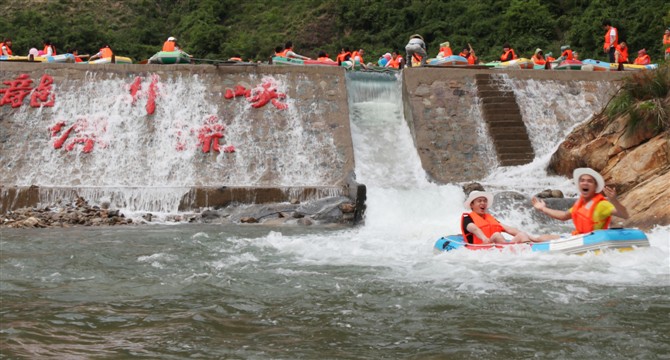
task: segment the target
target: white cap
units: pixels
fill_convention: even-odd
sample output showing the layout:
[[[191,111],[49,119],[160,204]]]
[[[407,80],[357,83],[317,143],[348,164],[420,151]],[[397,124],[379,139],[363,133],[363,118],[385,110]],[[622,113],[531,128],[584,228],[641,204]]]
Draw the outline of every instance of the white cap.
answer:
[[[174,37],[170,36],[171,37],[168,37],[167,41],[174,41],[178,40]]]

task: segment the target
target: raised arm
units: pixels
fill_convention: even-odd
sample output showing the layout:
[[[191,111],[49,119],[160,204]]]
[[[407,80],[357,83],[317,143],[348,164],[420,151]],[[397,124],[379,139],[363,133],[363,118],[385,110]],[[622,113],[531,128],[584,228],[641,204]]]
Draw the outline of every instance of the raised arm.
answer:
[[[615,208],[611,214],[624,219],[629,219],[629,214],[625,206],[619,202],[616,192],[615,188],[607,186],[604,186],[603,192],[607,199]]]
[[[533,197],[532,199],[532,203],[535,209],[553,218],[558,220],[565,221],[571,219],[571,215],[570,212],[548,208],[543,200]]]

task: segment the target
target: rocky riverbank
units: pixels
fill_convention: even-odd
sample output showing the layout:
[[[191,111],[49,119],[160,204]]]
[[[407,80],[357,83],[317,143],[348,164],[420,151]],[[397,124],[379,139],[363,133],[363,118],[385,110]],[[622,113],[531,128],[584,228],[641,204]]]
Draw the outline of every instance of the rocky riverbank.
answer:
[[[631,216],[623,225],[630,227],[637,227],[647,230],[657,225],[670,225],[670,160],[670,131],[656,132],[649,129],[632,133],[627,130],[628,117],[622,116],[611,120],[606,114],[601,114],[576,128],[559,147],[553,156],[548,167],[550,172],[571,177],[573,169],[580,167],[591,167],[602,174],[607,184],[616,188],[621,201],[627,208]]]
[[[102,202],[100,206],[96,205],[90,205],[86,199],[79,197],[76,201],[68,204],[55,204],[38,208],[23,208],[4,214],[0,223],[0,228],[36,228],[94,226],[137,225],[167,223],[201,223],[224,224],[258,224],[278,226],[283,225],[308,226],[313,225],[352,225],[355,221],[355,205],[348,197],[331,197],[309,202],[301,203],[295,200],[288,203],[244,205],[230,206],[219,209],[208,209],[198,212],[164,215],[149,213],[135,214],[134,218],[128,217],[117,209],[110,209],[108,203]]]

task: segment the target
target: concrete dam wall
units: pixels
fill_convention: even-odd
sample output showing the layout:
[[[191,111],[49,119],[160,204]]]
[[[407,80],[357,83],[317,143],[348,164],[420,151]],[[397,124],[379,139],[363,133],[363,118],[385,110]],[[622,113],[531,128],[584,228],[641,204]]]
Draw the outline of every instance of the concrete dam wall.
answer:
[[[364,197],[364,189],[355,180],[355,166],[347,100],[346,72],[342,69],[327,67],[144,65],[104,65],[0,63],[0,77],[5,84],[0,89],[0,212],[82,196],[88,198],[110,197],[121,207],[143,210],[171,212],[237,203],[258,203],[312,200],[332,196]],[[626,75],[617,73],[538,71],[514,71],[419,68],[402,71],[404,112],[424,169],[433,182],[446,183],[480,179],[518,153],[524,153],[517,162],[529,161],[548,152],[544,137],[564,136],[571,127],[599,111],[618,87],[613,81]],[[527,141],[518,141],[519,131],[525,131]],[[511,140],[490,134],[508,134]]]

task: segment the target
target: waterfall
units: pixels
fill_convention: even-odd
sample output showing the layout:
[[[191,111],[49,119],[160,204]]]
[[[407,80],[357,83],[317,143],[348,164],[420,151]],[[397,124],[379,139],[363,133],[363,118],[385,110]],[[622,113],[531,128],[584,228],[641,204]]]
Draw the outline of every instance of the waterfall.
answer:
[[[42,203],[48,203],[69,192],[58,188],[75,189],[76,193],[94,202],[103,197],[111,198],[116,207],[132,210],[163,212],[175,212],[183,195],[192,187],[244,186],[297,188],[301,186],[334,187],[342,175],[332,169],[345,161],[330,131],[323,131],[330,125],[319,118],[327,117],[332,105],[328,102],[310,102],[304,106],[290,97],[280,99],[285,109],[276,108],[271,105],[256,110],[245,97],[224,100],[225,86],[233,87],[237,83],[208,74],[169,72],[160,77],[154,74],[129,74],[87,71],[82,79],[63,77],[54,82],[55,104],[52,108],[19,107],[12,115],[13,139],[21,139],[5,146],[0,162],[3,166],[2,183],[53,189],[42,193]],[[308,76],[280,74],[265,77],[251,72],[243,83],[248,88],[269,84],[282,94],[288,93],[291,87],[302,87],[309,91],[314,85]],[[220,143],[221,152],[204,151],[215,143]],[[206,137],[216,133],[224,136],[212,142]]]

